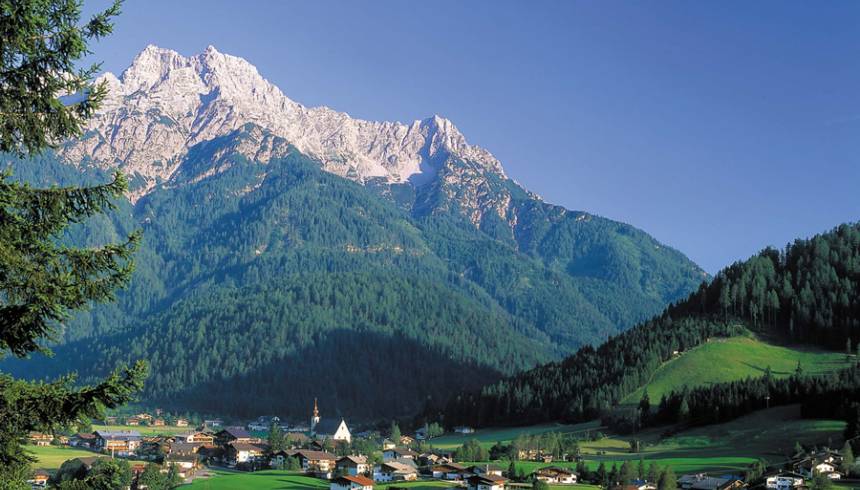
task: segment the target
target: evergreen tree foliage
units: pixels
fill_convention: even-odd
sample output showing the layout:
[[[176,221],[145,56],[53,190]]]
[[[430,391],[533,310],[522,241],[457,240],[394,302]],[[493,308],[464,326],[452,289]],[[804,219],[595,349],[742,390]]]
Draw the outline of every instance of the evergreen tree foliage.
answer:
[[[141,237],[134,233],[121,242],[82,248],[59,244],[68,226],[108,212],[127,186],[124,176],[117,174],[111,183],[102,186],[37,189],[12,180],[8,173],[0,176],[0,354],[24,358],[35,352],[47,352],[45,343],[56,339],[57,329],[74,312],[93,302],[112,301],[115,290],[127,283],[134,266],[131,257]],[[91,80],[98,66],[77,70],[74,64],[87,53],[87,43],[111,32],[111,19],[120,11],[117,3],[80,25],[80,2],[69,0],[31,2],[4,2],[0,7],[0,113],[0,150],[21,156],[34,155],[53,144],[80,133],[81,125],[104,97],[104,87],[94,87]],[[52,431],[101,414],[101,409],[126,403],[141,388],[147,367],[142,362],[130,368],[121,367],[93,386],[74,387],[74,376],[64,376],[53,382],[28,382],[0,373],[0,488],[20,488],[33,458],[21,447],[29,431]],[[92,488],[119,488],[127,469],[115,463],[98,463],[85,481]],[[66,93],[77,94],[72,101],[61,97]]]
[[[449,423],[477,425],[531,424],[552,421],[577,422],[600,417],[629,394],[646,383],[657,369],[674,355],[701,344],[713,337],[737,335],[749,330],[778,335],[791,341],[811,343],[838,350],[860,335],[860,234],[860,224],[846,224],[809,239],[797,240],[782,251],[768,248],[745,262],[738,262],[724,269],[709,283],[705,283],[685,300],[669,307],[660,315],[626,332],[611,338],[597,348],[585,347],[563,361],[553,362],[486,386],[479,392],[465,392],[451,398],[442,411]],[[763,378],[678,392],[662,399],[657,411],[664,423],[671,412],[671,421],[706,423],[735,417],[742,411],[765,406],[768,388],[790,389],[794,387],[774,380],[767,372]],[[817,392],[838,386],[804,376],[799,365],[794,378],[801,388]],[[771,405],[802,400],[797,396],[778,391],[771,393]]]
[[[661,472],[657,486],[658,490],[677,490],[677,479],[675,474],[671,467],[668,466]]]

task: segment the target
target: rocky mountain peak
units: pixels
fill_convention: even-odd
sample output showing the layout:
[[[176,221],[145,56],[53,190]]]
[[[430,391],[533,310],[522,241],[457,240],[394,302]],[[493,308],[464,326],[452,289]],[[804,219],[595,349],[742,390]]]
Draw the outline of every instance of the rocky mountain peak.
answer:
[[[187,57],[172,50],[150,45],[137,55],[132,63],[119,77],[107,72],[101,78],[111,91],[102,109],[91,121],[83,139],[68,142],[62,153],[72,163],[87,161],[104,168],[119,167],[144,183],[133,191],[132,199],[139,198],[161,182],[170,181],[190,146],[222,136],[250,123],[286,140],[300,151],[320,161],[324,170],[361,182],[376,178],[393,183],[408,182],[419,185],[431,180],[442,164],[452,158],[471,162],[489,171],[503,174],[501,163],[485,149],[470,144],[452,122],[437,115],[410,123],[365,121],[326,107],[309,108],[291,100],[260,74],[256,67],[242,58],[222,53],[211,45],[199,54]]]

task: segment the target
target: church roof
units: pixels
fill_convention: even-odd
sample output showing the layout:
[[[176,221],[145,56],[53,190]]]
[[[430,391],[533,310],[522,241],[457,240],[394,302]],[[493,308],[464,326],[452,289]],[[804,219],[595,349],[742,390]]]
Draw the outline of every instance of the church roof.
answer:
[[[336,419],[331,418],[320,420],[313,429],[313,432],[318,435],[334,435],[338,429],[343,419]]]

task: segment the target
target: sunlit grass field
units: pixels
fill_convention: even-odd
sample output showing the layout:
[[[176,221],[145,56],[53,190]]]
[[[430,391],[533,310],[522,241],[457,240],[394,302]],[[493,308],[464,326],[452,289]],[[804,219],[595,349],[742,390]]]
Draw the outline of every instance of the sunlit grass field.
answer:
[[[116,425],[92,425],[92,431],[104,430],[115,431],[135,431],[144,436],[167,435],[172,435],[184,433],[195,430],[193,427],[159,426],[138,426]]]
[[[769,366],[774,376],[783,377],[793,375],[799,361],[805,373],[822,373],[850,366],[845,354],[805,347],[773,345],[752,337],[734,337],[727,339],[714,339],[707,343],[692,349],[660,367],[649,382],[647,388],[652,405],[656,405],[664,394],[680,389],[685,385],[691,387],[731,381],[753,376],[761,376]],[[625,404],[638,403],[645,388],[641,388],[622,400]]]

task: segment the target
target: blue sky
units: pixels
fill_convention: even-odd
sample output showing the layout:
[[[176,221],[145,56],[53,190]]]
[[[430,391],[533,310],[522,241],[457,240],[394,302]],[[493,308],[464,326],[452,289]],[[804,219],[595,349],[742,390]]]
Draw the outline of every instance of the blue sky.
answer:
[[[451,118],[471,142],[486,147],[500,159],[509,175],[550,202],[631,223],[682,251],[711,273],[768,245],[782,246],[797,236],[807,236],[860,216],[860,2],[688,1],[431,1],[171,1],[128,1],[113,36],[97,45],[95,55],[109,71],[122,72],[136,53],[150,43],[191,55],[212,44],[221,51],[246,58],[293,99],[307,105],[326,105],[365,119],[410,121],[436,114]],[[89,0],[88,10],[107,3]]]

